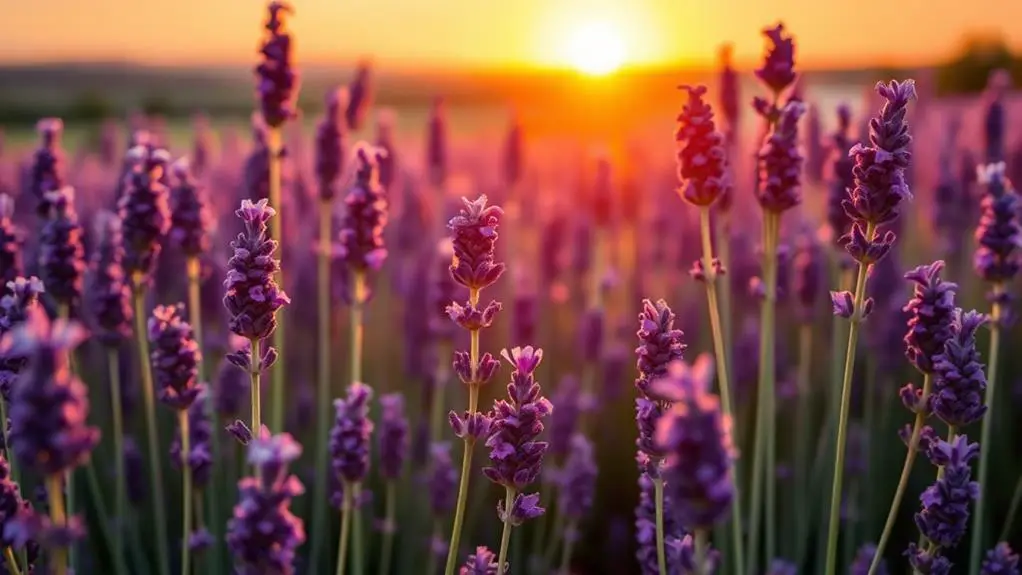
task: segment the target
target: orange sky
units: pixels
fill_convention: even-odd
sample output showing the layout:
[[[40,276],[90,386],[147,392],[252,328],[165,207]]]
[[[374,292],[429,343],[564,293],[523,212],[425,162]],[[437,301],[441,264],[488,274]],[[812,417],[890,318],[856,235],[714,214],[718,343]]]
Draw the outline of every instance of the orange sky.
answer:
[[[298,38],[299,59],[309,62],[349,61],[361,55],[373,55],[379,62],[396,66],[464,64],[486,66],[518,65],[563,66],[569,31],[590,20],[613,22],[626,46],[628,64],[652,65],[711,62],[721,41],[734,41],[739,59],[755,58],[763,45],[757,29],[780,18],[797,34],[799,61],[807,65],[928,62],[952,52],[964,32],[985,30],[1001,32],[1013,46],[1022,47],[1022,1],[1008,0],[808,0],[292,0],[298,12],[291,26]],[[0,19],[0,61],[95,59],[187,64],[250,62],[263,17],[262,0],[171,0],[155,3],[142,0],[36,0],[8,2]]]

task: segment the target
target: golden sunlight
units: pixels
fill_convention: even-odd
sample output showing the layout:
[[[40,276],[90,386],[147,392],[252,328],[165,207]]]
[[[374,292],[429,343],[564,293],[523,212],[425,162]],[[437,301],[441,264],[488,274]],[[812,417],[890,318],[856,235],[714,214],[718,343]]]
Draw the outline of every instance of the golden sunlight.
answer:
[[[625,47],[620,31],[608,22],[587,22],[574,29],[568,38],[567,55],[568,63],[577,70],[586,74],[597,76],[607,75],[619,69],[625,60]]]

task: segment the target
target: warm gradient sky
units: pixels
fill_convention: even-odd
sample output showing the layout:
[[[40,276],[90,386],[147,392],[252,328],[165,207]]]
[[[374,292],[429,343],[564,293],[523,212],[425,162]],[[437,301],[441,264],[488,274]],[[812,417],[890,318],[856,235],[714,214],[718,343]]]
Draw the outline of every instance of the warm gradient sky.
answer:
[[[703,63],[712,60],[720,42],[734,41],[740,60],[759,53],[762,45],[757,29],[780,18],[798,35],[800,61],[808,65],[921,62],[939,58],[952,51],[964,32],[980,30],[1001,32],[1013,46],[1022,47],[1022,1],[1010,0],[706,0],[292,0],[298,12],[291,25],[299,39],[299,57],[306,62],[348,61],[363,54],[393,65],[565,65],[567,36],[586,21],[610,21],[618,29],[631,64]],[[0,24],[0,62],[79,59],[127,60],[166,63],[225,63],[250,61],[263,15],[263,0],[173,0],[154,2],[142,0],[6,0]]]

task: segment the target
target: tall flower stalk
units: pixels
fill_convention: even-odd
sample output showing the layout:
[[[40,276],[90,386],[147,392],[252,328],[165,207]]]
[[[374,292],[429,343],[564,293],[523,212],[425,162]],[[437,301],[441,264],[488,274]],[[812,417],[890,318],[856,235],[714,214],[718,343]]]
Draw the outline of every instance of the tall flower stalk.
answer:
[[[495,244],[498,237],[497,229],[502,211],[497,205],[487,206],[487,197],[483,195],[475,200],[463,199],[464,208],[448,224],[452,232],[454,254],[450,267],[450,273],[455,282],[469,289],[469,300],[463,305],[453,301],[446,310],[454,322],[470,333],[470,351],[455,351],[453,363],[454,371],[468,387],[468,409],[461,415],[453,411],[448,415],[455,434],[463,440],[464,446],[457,500],[448,550],[445,575],[453,575],[458,561],[458,552],[468,495],[473,448],[479,437],[489,437],[490,418],[484,413],[478,411],[479,388],[490,380],[499,366],[499,362],[488,352],[480,356],[480,331],[490,326],[501,307],[500,302],[492,301],[484,307],[479,306],[481,291],[496,282],[505,270],[505,264],[495,261]]]
[[[854,178],[856,187],[848,191],[849,196],[842,204],[852,221],[851,229],[842,239],[845,249],[859,265],[854,292],[831,292],[835,315],[850,320],[849,334],[841,390],[841,402],[838,415],[835,459],[829,515],[825,575],[836,574],[837,548],[845,453],[853,371],[860,325],[872,309],[872,299],[866,297],[866,283],[870,267],[885,256],[892,247],[896,237],[893,231],[881,232],[881,227],[897,220],[901,203],[912,196],[905,180],[905,171],[911,160],[909,146],[911,142],[906,117],[908,102],[915,97],[914,81],[908,80],[904,82],[878,83],[875,90],[886,100],[878,115],[870,121],[869,145],[857,144],[849,151],[855,157]]]
[[[153,378],[146,333],[146,294],[162,248],[162,243],[171,223],[168,201],[168,191],[162,180],[170,157],[165,150],[143,146],[137,146],[129,150],[127,158],[129,167],[123,183],[123,194],[118,201],[118,212],[121,219],[125,253],[124,268],[130,279],[133,303],[134,327],[138,362],[140,366],[149,461],[150,481],[152,485],[154,522],[159,575],[169,575],[165,511],[163,505],[165,500],[159,448],[160,444],[156,419]]]
[[[22,228],[13,222],[15,206],[13,198],[5,193],[0,193],[0,271],[0,296],[6,293],[6,283],[13,281],[24,274],[22,258],[22,253],[24,241],[24,234]]]
[[[729,371],[729,359],[725,339],[725,325],[722,321],[717,279],[725,273],[724,265],[714,255],[710,222],[712,206],[731,190],[726,168],[727,155],[723,136],[715,130],[712,107],[703,100],[706,90],[704,86],[686,87],[688,100],[678,118],[679,124],[675,137],[679,145],[678,158],[678,173],[682,186],[679,192],[685,200],[699,209],[702,257],[695,265],[696,277],[705,284],[718,375],[718,384],[725,416],[733,417]],[[742,544],[742,516],[737,486],[732,507],[732,541],[736,572],[742,573],[744,569],[744,556]]]
[[[552,412],[553,406],[541,393],[540,384],[534,380],[534,372],[544,356],[541,349],[528,346],[501,352],[504,358],[514,369],[508,387],[508,400],[498,400],[494,405],[491,432],[486,444],[490,449],[491,466],[482,470],[487,478],[505,488],[505,500],[497,506],[498,516],[504,522],[499,553],[497,575],[503,575],[507,567],[506,561],[512,527],[521,525],[527,520],[538,517],[546,511],[539,504],[539,493],[525,494],[523,490],[539,476],[548,444],[537,440],[544,428],[542,420]]]
[[[338,182],[344,166],[344,149],[346,142],[345,108],[347,104],[346,91],[339,89],[330,93],[327,102],[327,112],[317,128],[315,143],[315,171],[319,195],[319,230],[317,256],[317,321],[318,361],[316,398],[317,406],[317,420],[316,441],[326,443],[329,429],[330,377],[332,358],[330,345],[331,335],[331,281],[330,264],[332,257],[332,219]],[[327,484],[328,460],[325,445],[319,445],[316,450],[316,477],[313,500],[322,501],[326,498],[325,491]],[[311,554],[312,561],[318,561],[323,539],[324,526],[327,516],[325,506],[315,505],[313,511]]]
[[[368,418],[369,402],[372,396],[372,389],[360,382],[356,381],[349,386],[346,398],[335,400],[336,418],[330,434],[329,448],[333,471],[342,484],[341,527],[336,570],[337,575],[346,573],[350,538],[352,544],[354,571],[357,575],[362,575],[364,571],[362,544],[360,530],[361,489],[369,468],[370,436],[375,426]]]
[[[267,35],[260,49],[261,59],[255,70],[257,81],[257,93],[262,118],[267,128],[266,140],[268,159],[268,198],[271,205],[278,209],[282,207],[281,184],[281,160],[283,152],[282,126],[297,115],[296,103],[299,84],[299,78],[293,62],[293,40],[286,27],[286,17],[293,12],[293,8],[282,0],[271,0],[268,5]],[[272,428],[279,431],[283,423],[284,395],[284,370],[285,364],[282,360],[272,372]],[[282,355],[284,351],[284,329],[282,316],[273,341],[274,346]],[[282,217],[272,220],[271,238],[282,243]],[[279,285],[284,286],[282,271],[278,266],[274,279]]]
[[[1004,176],[1004,163],[989,165],[980,171],[981,178],[987,186],[987,194],[982,203],[982,216],[975,235],[979,245],[974,258],[974,266],[977,272],[991,287],[988,297],[991,303],[991,329],[985,403],[991,411],[995,403],[995,393],[998,376],[999,352],[1003,324],[1006,320],[1010,299],[1005,287],[1017,276],[1022,264],[1022,225],[1020,221],[1020,199]],[[971,575],[976,575],[980,567],[981,551],[985,547],[984,498],[977,502],[972,524],[969,571]],[[979,460],[977,477],[981,490],[988,480],[989,460],[988,450],[990,446],[994,415],[990,414],[982,423]]]
[[[380,474],[386,483],[385,508],[385,517],[382,525],[383,537],[379,567],[379,573],[389,575],[393,558],[393,544],[396,531],[397,484],[401,477],[409,447],[408,422],[404,412],[404,397],[398,393],[385,395],[380,398],[381,412],[379,440]]]

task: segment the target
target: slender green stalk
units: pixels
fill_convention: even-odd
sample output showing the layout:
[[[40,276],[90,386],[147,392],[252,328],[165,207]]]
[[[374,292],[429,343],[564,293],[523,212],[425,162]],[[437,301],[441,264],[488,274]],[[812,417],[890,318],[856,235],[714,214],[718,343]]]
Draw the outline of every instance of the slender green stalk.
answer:
[[[812,325],[807,323],[799,326],[799,358],[797,383],[798,389],[798,404],[796,416],[796,428],[794,440],[795,470],[794,507],[793,511],[795,524],[795,558],[803,557],[808,534],[809,515],[807,511],[807,492],[809,488],[808,474],[809,440],[810,398],[811,392],[809,384],[812,370],[812,362],[813,340]]]
[[[258,338],[250,338],[250,345],[251,354],[250,391],[251,423],[251,430],[254,438],[260,438],[262,425],[261,408],[261,375],[262,367],[260,364],[261,350],[260,346],[262,341]]]
[[[718,375],[718,385],[725,416],[734,421],[729,374],[729,355],[725,340],[726,331],[721,319],[717,288],[717,277],[712,264],[714,256],[710,233],[710,207],[702,207],[700,211],[702,254],[707,297]],[[736,573],[741,573],[744,566],[744,556],[742,544],[742,512],[736,460],[732,465],[732,472],[734,479],[734,496],[731,508],[732,514],[732,542]],[[735,442],[739,442],[736,431]]]
[[[981,425],[980,451],[977,480],[983,493],[988,481],[989,461],[989,450],[994,422],[995,391],[997,386],[999,353],[1001,334],[1000,325],[1003,309],[996,299],[1003,292],[1004,286],[996,282],[993,286],[994,303],[991,312],[991,330],[987,379],[987,388],[985,402],[988,409]],[[978,575],[983,552],[985,548],[984,535],[986,527],[985,522],[985,498],[981,498],[976,504],[976,510],[973,517],[969,567],[969,575]]]
[[[13,553],[13,552],[10,546],[4,548],[4,564],[8,571],[13,575],[22,575],[22,572],[19,567],[18,562]]]
[[[468,496],[468,488],[470,479],[471,463],[475,439],[471,436],[466,434],[464,441],[464,450],[458,494],[445,571],[445,575],[453,575],[457,563],[460,540]],[[479,361],[480,354],[479,331],[474,329],[470,333],[470,363],[473,382],[469,384],[469,400],[468,415],[470,416],[476,412],[478,406],[479,384],[475,382]],[[480,293],[478,289],[472,287],[469,294],[469,300],[472,306],[478,305]]]
[[[664,526],[664,483],[662,477],[658,477],[654,479],[655,499],[655,523],[656,541],[657,559],[659,575],[667,575]]]
[[[109,527],[108,515],[104,501],[102,497],[99,481],[96,474],[93,462],[91,460],[84,465],[84,469],[90,496],[93,503],[96,509],[99,531],[108,552],[113,556],[114,551],[113,542],[114,538],[111,533]],[[113,559],[116,573],[122,575],[127,573],[126,567],[123,562],[123,556],[118,557],[114,555]]]
[[[46,478],[46,487],[50,512],[50,517],[53,524],[57,526],[65,526],[67,523],[67,517],[65,513],[62,480],[60,474],[55,474]],[[57,575],[67,575],[67,549],[56,545],[51,551],[51,566],[55,571]]]
[[[575,539],[574,537],[569,538],[565,536],[561,559],[559,573],[561,575],[569,575],[569,569],[574,547]],[[568,527],[568,531],[574,531],[577,527],[573,521]]]
[[[277,433],[283,430],[285,395],[285,333],[286,315],[282,310],[276,315],[277,327],[273,336],[273,344],[279,355],[278,360],[272,368],[271,379],[271,429]],[[284,239],[282,231],[281,168],[282,134],[280,128],[268,128],[267,138],[269,182],[268,196],[270,205],[276,210],[277,216],[270,219],[271,237],[282,244]],[[275,279],[278,285],[284,286],[283,266],[279,266]]]
[[[341,521],[341,527],[339,539],[336,571],[336,575],[344,575],[346,570],[348,543],[350,531],[353,502],[352,486],[345,481],[343,497]]]
[[[73,468],[66,471],[66,512],[68,516],[74,516],[76,512],[75,499],[75,476]],[[69,563],[69,567],[72,572],[77,572],[78,562],[78,551],[76,542],[72,542],[68,545]],[[58,317],[62,320],[66,321],[70,320],[70,309],[68,303],[60,302],[58,305]],[[73,352],[68,352],[68,364],[73,374],[81,376],[74,357]]]
[[[926,417],[925,412],[919,412],[916,416],[909,441],[908,450],[890,509],[869,570],[869,575],[875,574],[882,560],[884,551],[891,535],[901,502],[906,490],[914,461],[918,452],[918,445],[920,436]],[[932,375],[926,374],[924,380],[921,402],[925,404],[931,391],[932,383]]]
[[[825,575],[835,575],[836,566],[840,508],[849,412],[850,408],[852,375],[854,371],[855,355],[864,302],[868,265],[860,263],[854,291],[854,309],[850,322],[848,341],[844,364],[844,375],[842,379],[841,403],[839,410],[835,456],[828,528]],[[875,234],[875,224],[868,223],[865,236],[872,242]]]
[[[863,423],[865,436],[865,445],[875,445],[873,434],[876,424],[876,407],[877,399],[875,371],[872,366],[872,360],[866,360],[864,411]],[[860,527],[866,535],[874,531],[873,520],[874,494],[872,489],[865,489],[858,492],[862,500],[857,502],[857,508],[865,510],[860,521]],[[865,460],[865,486],[873,485],[874,474],[873,473],[875,466],[872,460],[876,450],[867,450],[863,456]],[[854,541],[855,537],[849,538]]]
[[[181,466],[183,478],[183,491],[182,502],[183,514],[181,560],[181,575],[191,575],[191,560],[189,540],[192,521],[192,473],[188,466],[188,454],[190,450],[189,421],[187,410],[179,410],[178,414],[181,443]]]
[[[1006,541],[1014,522],[1020,503],[1022,503],[1022,476],[1020,476],[1015,488],[1011,501],[1008,512],[998,538],[997,541]]]
[[[695,566],[694,575],[708,575],[706,567],[709,549],[708,548],[708,534],[706,530],[698,529],[695,532]]]
[[[317,256],[317,316],[318,338],[317,420],[315,440],[318,446],[316,450],[316,481],[313,487],[314,493],[313,502],[325,501],[328,481],[329,453],[328,447],[330,416],[331,326],[331,304],[330,267],[332,202],[328,200],[321,200],[319,211],[319,246]],[[310,563],[318,568],[321,549],[326,532],[327,506],[313,503]]]
[[[505,486],[505,498],[503,527],[498,558],[498,566],[497,575],[503,575],[506,571],[505,565],[512,527],[511,520],[511,512],[516,492],[514,488]]]
[[[115,490],[114,515],[117,522],[117,533],[112,542],[115,557],[122,561],[124,553],[123,537],[124,533],[123,524],[127,507],[126,484],[125,480],[123,419],[120,383],[120,375],[118,350],[111,346],[108,350],[108,373],[110,389],[114,450],[115,456],[114,466],[115,472]]]
[[[353,299],[350,318],[351,336],[351,348],[350,353],[351,383],[362,382],[362,367],[364,343],[364,313],[366,297],[366,275],[364,271],[355,271],[352,279],[353,283],[352,293]],[[364,570],[361,511],[360,501],[361,483],[353,483],[351,487],[353,492],[352,527],[352,548],[353,572],[357,575],[362,575]]]
[[[394,532],[396,529],[395,520],[397,499],[396,484],[395,480],[388,480],[386,487],[385,518],[383,540],[381,551],[380,567],[378,573],[381,575],[389,575],[392,561],[394,536]]]
[[[356,575],[364,575],[364,551],[361,504],[361,483],[355,482],[351,486],[353,492],[352,525],[352,547],[353,573]]]

